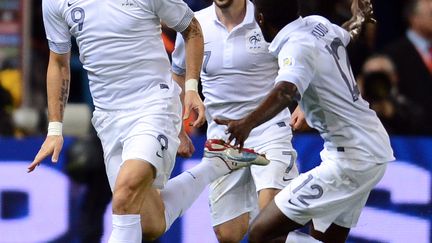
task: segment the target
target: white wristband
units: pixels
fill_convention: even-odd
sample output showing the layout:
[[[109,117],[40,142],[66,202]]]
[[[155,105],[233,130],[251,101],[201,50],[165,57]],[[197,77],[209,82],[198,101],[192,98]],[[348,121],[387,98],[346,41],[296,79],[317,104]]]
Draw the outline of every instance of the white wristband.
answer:
[[[198,80],[196,79],[188,79],[185,83],[185,92],[188,91],[194,91],[198,92]]]
[[[61,136],[62,134],[62,130],[63,124],[60,122],[49,122],[48,127],[48,131],[47,136]]]

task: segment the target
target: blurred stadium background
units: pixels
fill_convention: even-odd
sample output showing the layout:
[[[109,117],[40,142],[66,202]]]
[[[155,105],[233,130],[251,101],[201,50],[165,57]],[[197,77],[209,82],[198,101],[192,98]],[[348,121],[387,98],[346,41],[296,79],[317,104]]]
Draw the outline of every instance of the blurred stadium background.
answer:
[[[33,174],[26,174],[27,167],[42,143],[46,132],[46,91],[45,82],[48,51],[41,15],[41,0],[0,0],[0,243],[25,242],[76,243],[106,242],[110,226],[110,191],[106,182],[100,145],[90,125],[91,112],[93,108],[87,85],[88,80],[79,62],[77,49],[74,45],[71,63],[72,78],[69,104],[66,109],[64,131],[66,138],[60,161],[55,165],[46,160]],[[372,193],[358,225],[350,234],[349,243],[404,243],[408,242],[423,243],[432,242],[432,204],[431,200],[432,172],[432,123],[430,119],[432,103],[405,92],[407,83],[403,81],[402,68],[412,69],[413,79],[408,85],[420,96],[432,83],[431,71],[423,79],[414,74],[419,73],[417,64],[408,62],[405,66],[395,65],[400,80],[393,82],[393,77],[365,73],[364,62],[378,53],[392,54],[392,44],[404,36],[409,25],[404,18],[410,0],[375,0],[374,4],[378,25],[367,25],[360,40],[349,47],[354,72],[363,86],[362,91],[377,112],[390,133],[397,161],[390,164],[384,178]],[[209,219],[207,196],[205,191],[185,216],[176,222],[166,235],[159,239],[159,243],[216,243]],[[322,148],[322,139],[312,131],[295,135],[293,143],[299,154],[298,164],[302,172],[320,163],[319,152]],[[349,18],[349,0],[302,0],[304,15],[319,13],[339,24]],[[178,158],[173,176],[200,162],[205,136],[204,129],[189,131],[197,150],[193,157],[188,159]],[[175,33],[165,28],[163,34],[168,54],[172,51]],[[187,0],[192,9],[198,10],[212,3],[208,0]],[[421,19],[432,27],[432,6]],[[425,80],[430,83],[420,85]]]

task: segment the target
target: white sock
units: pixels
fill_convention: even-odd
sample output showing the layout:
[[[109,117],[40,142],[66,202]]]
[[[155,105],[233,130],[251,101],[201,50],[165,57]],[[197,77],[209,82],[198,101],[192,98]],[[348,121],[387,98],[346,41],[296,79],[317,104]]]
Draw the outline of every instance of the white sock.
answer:
[[[112,217],[112,232],[110,238],[108,242],[111,243],[141,243],[142,239],[142,232],[140,214],[123,215],[119,215],[113,214]]]
[[[228,168],[220,158],[203,158],[202,162],[192,168],[169,180],[163,190],[161,190],[161,196],[164,202],[165,208],[166,230],[167,231],[175,220],[183,214],[193,203],[199,196],[208,184],[231,171]]]
[[[309,235],[301,232],[295,231],[293,231],[289,233],[285,243],[320,243],[321,241],[316,240],[316,239]]]

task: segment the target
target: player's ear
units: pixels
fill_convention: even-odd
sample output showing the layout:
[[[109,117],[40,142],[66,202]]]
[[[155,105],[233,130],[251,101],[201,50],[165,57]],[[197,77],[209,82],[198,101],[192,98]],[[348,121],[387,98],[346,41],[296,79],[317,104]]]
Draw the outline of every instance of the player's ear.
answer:
[[[264,18],[263,19],[263,15],[262,13],[259,9],[259,7],[256,2],[257,1],[253,1],[255,5],[254,14],[255,21],[261,26],[262,26]]]
[[[262,13],[256,13],[255,16],[256,21],[259,25],[260,27],[264,26],[264,17]]]
[[[259,13],[259,22],[262,26],[264,23],[264,15],[261,13]]]

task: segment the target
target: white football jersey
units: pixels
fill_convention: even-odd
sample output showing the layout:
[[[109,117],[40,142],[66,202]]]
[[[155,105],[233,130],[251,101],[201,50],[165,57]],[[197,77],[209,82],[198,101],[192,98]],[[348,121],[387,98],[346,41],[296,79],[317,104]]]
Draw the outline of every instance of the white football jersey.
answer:
[[[346,49],[350,39],[349,33],[320,16],[312,16],[304,18],[300,18],[284,27],[277,35],[269,47],[270,52],[277,56],[280,69],[276,81],[286,81],[294,83],[297,87],[301,98],[300,105],[305,113],[308,124],[319,131],[324,140],[325,152],[329,156],[337,158],[346,158],[373,161],[380,163],[394,160],[393,154],[388,135],[374,111],[370,109],[368,104],[361,96],[352,72]]]
[[[56,53],[62,54],[70,51],[71,36],[75,36],[80,52],[80,59],[89,76],[90,88],[96,108],[107,109],[123,109],[141,106],[146,102],[153,99],[178,95],[178,86],[172,81],[170,73],[170,64],[161,37],[161,21],[177,31],[182,31],[186,29],[193,17],[193,13],[183,1],[177,0],[43,0],[43,18],[50,49]]]
[[[200,11],[195,14],[202,28],[204,36],[204,54],[203,67],[201,73],[201,81],[205,98],[204,102],[206,107],[207,119],[209,126],[207,136],[212,138],[219,137],[211,130],[216,129],[224,129],[222,125],[218,127],[213,121],[214,118],[239,119],[250,113],[259,105],[274,86],[278,70],[277,59],[268,52],[269,43],[265,42],[260,29],[254,19],[254,6],[250,1],[246,1],[246,15],[243,21],[230,32],[226,28],[218,19],[214,3],[209,7]],[[183,39],[177,35],[176,46],[172,56],[173,72],[183,76],[185,70],[185,51]],[[291,113],[286,109],[270,121],[254,129],[251,135],[256,134],[273,124],[284,121],[288,121]],[[286,123],[282,126],[290,126]]]

